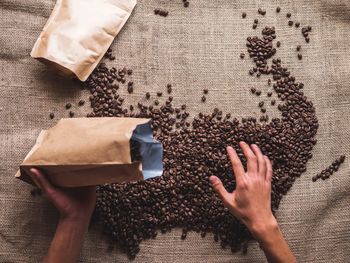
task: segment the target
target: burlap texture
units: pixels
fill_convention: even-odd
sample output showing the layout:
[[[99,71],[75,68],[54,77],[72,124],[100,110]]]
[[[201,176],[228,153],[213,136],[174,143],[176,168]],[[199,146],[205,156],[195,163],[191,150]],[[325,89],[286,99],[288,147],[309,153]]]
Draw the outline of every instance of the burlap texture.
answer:
[[[140,0],[133,14],[113,45],[117,60],[110,64],[131,67],[134,71],[135,94],[126,98],[127,103],[143,98],[146,91],[166,91],[166,83],[174,84],[174,104],[186,103],[191,114],[207,111],[217,106],[237,117],[252,115],[258,116],[257,102],[261,99],[249,95],[248,86],[255,86],[267,91],[266,78],[256,79],[247,74],[253,62],[239,59],[239,54],[245,50],[245,38],[260,32],[263,25],[276,25],[278,39],[283,43],[277,52],[297,79],[305,83],[305,93],[314,102],[320,124],[317,137],[318,142],[313,151],[313,158],[308,164],[308,170],[295,183],[291,190],[282,201],[277,216],[282,229],[294,253],[299,257],[301,262],[350,262],[350,175],[348,158],[339,171],[326,181],[311,182],[311,177],[322,170],[341,154],[350,155],[349,145],[350,63],[349,43],[350,3],[346,0],[288,0],[284,1],[240,0],[191,0],[189,9],[184,8],[181,0]],[[50,111],[55,112],[56,118],[67,117],[69,112],[64,109],[65,102],[73,102],[75,106],[79,100],[88,96],[87,91],[80,91],[76,82],[64,79],[49,72],[45,66],[30,58],[29,54],[32,47],[53,8],[54,0],[0,0],[0,178],[0,262],[39,262],[47,249],[53,234],[57,218],[55,210],[44,198],[31,198],[28,185],[13,178],[18,166],[32,146],[40,130],[47,128],[55,122],[48,118]],[[143,242],[135,262],[265,262],[263,254],[256,244],[251,245],[247,255],[233,254],[228,250],[222,250],[210,234],[203,239],[196,233],[190,233],[186,241],[181,241],[179,230],[173,230],[170,234],[160,235],[154,240]],[[128,262],[126,256],[119,251],[107,252],[107,245],[99,231],[91,230],[85,242],[81,257],[81,262]],[[310,44],[306,45],[299,29],[287,27],[286,11],[292,12],[292,19],[313,27]],[[170,15],[166,18],[153,15],[154,8],[166,8]],[[84,116],[89,110],[89,105],[80,108],[73,106],[77,116]],[[206,104],[200,102],[203,88],[210,89]],[[303,61],[298,61],[295,46],[300,43],[302,47]],[[267,10],[266,18],[256,14],[259,6]],[[259,18],[258,32],[252,29],[253,18]],[[282,7],[282,12],[278,16],[274,10],[278,4]],[[248,14],[246,20],[240,17],[244,10]]]

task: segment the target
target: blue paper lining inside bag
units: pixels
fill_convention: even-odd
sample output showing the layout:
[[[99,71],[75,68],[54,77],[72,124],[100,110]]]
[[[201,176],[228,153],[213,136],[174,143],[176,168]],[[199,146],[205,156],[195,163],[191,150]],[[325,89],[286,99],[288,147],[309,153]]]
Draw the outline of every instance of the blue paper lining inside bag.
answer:
[[[143,176],[145,180],[156,177],[161,176],[163,172],[163,147],[161,143],[157,141],[153,138],[153,132],[151,128],[149,123],[145,123],[137,126],[133,132],[131,139],[136,141],[140,143],[140,153],[142,160],[142,170]]]

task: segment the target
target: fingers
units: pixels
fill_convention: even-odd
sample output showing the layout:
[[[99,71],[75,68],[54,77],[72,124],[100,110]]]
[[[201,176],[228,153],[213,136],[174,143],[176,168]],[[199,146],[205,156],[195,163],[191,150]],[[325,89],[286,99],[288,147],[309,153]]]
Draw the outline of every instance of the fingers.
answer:
[[[257,158],[258,164],[258,175],[264,179],[265,179],[266,173],[266,163],[263,155],[260,149],[257,145],[253,144],[252,143],[251,147],[254,153]]]
[[[234,173],[237,183],[241,180],[244,175],[245,172],[242,164],[236,152],[231,146],[227,147],[227,151],[230,161],[232,165],[232,170],[233,168]]]
[[[273,173],[272,166],[271,162],[267,156],[264,156],[265,161],[266,165],[266,181],[270,183],[271,183]]]
[[[222,201],[226,204],[230,203],[229,202],[230,192],[229,194],[223,185],[221,181],[218,177],[214,176],[210,176],[209,179],[215,191],[219,196]]]
[[[55,193],[55,189],[47,179],[44,174],[37,169],[35,168],[31,168],[30,171],[30,175],[33,180],[42,191],[49,197],[51,196],[54,191]]]
[[[240,142],[239,144],[247,160],[247,172],[254,174],[256,174],[258,171],[258,167],[257,158],[253,152],[250,148],[249,145],[244,142]]]

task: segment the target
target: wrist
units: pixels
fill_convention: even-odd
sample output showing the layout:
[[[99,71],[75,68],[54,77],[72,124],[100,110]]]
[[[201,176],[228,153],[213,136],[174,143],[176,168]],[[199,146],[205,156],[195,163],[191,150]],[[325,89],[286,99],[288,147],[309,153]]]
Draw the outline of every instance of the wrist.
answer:
[[[279,232],[279,227],[277,221],[273,215],[271,214],[271,215],[264,219],[265,218],[260,218],[260,220],[252,224],[251,227],[248,227],[251,233],[254,237],[259,243],[264,242],[275,233]]]
[[[63,216],[61,215],[59,219],[59,223],[69,224],[74,225],[88,225],[90,221],[91,215],[67,215]]]

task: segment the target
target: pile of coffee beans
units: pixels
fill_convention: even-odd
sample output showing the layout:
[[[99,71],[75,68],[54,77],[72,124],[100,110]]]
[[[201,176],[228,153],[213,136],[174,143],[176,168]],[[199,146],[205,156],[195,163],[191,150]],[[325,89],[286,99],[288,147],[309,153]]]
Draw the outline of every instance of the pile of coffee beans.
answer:
[[[312,177],[312,181],[315,182],[319,179],[325,180],[329,178],[334,172],[338,171],[338,170],[340,166],[345,160],[345,155],[341,155],[339,158],[332,162],[332,164],[325,169],[323,170],[318,174]]]
[[[238,146],[239,140],[259,145],[263,153],[272,160],[274,173],[272,183],[272,201],[271,205],[273,212],[277,209],[282,197],[289,190],[293,183],[306,169],[307,162],[312,156],[311,150],[316,143],[315,137],[318,129],[318,123],[313,105],[302,92],[304,85],[295,79],[279,58],[271,59],[276,53],[273,43],[276,36],[274,27],[264,27],[261,37],[256,36],[247,38],[247,50],[254,63],[251,75],[273,75],[268,84],[273,87],[276,98],[271,100],[271,105],[277,104],[281,114],[281,118],[269,118],[265,110],[259,118],[249,117],[239,120],[217,108],[210,114],[200,113],[190,121],[185,105],[177,106],[173,104],[173,97],[169,96],[164,104],[155,99],[152,104],[150,93],[145,94],[147,101],[128,108],[124,106],[124,99],[118,93],[119,86],[126,82],[127,70],[111,68],[102,63],[83,85],[91,92],[90,99],[92,110],[88,117],[116,116],[121,117],[143,117],[152,119],[151,124],[156,139],[162,142],[164,149],[164,176],[145,181],[122,184],[103,185],[97,188],[98,195],[95,216],[102,224],[112,243],[117,243],[133,259],[139,251],[139,245],[142,240],[156,237],[158,232],[165,233],[176,227],[183,227],[181,239],[185,239],[188,231],[197,231],[203,237],[209,232],[213,232],[215,241],[219,242],[223,248],[230,247],[232,251],[247,251],[247,241],[252,238],[245,226],[229,213],[212,189],[207,178],[212,175],[219,176],[227,189],[231,191],[235,189],[235,182],[231,167],[224,148],[229,145],[235,147],[245,166],[246,160]],[[262,90],[251,89],[252,94],[259,96]],[[260,108],[264,109],[264,103],[259,103]]]

